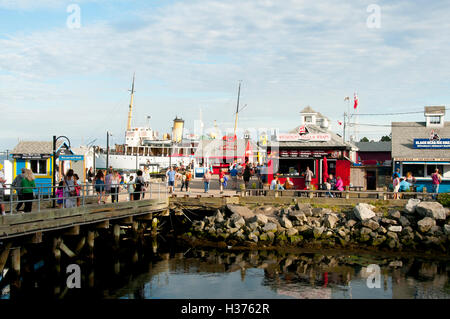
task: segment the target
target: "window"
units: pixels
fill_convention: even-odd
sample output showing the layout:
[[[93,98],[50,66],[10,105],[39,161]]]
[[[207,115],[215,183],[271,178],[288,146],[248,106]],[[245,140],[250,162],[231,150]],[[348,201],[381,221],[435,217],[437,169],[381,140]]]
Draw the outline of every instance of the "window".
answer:
[[[47,174],[47,160],[30,160],[30,168],[34,174],[45,175]]]
[[[312,116],[306,116],[304,117],[305,119],[305,123],[312,123]]]
[[[327,163],[328,167],[328,174],[332,174],[335,178],[336,174],[336,161],[331,161],[329,159]]]
[[[402,175],[405,176],[409,172],[411,172],[414,177],[425,177],[424,172],[425,174],[425,165],[423,164],[403,164],[403,170]]]
[[[430,116],[430,124],[440,124],[441,122],[441,117],[439,116]]]
[[[301,176],[301,174],[305,172],[307,166],[309,166],[310,170],[313,172],[314,176],[316,175],[315,170],[315,160],[311,159],[280,159],[279,162],[279,168],[278,173],[284,175],[297,176]]]
[[[443,174],[443,165],[438,165],[428,164],[427,167],[427,176],[431,176],[434,172],[436,168],[439,169],[439,172],[442,176]]]

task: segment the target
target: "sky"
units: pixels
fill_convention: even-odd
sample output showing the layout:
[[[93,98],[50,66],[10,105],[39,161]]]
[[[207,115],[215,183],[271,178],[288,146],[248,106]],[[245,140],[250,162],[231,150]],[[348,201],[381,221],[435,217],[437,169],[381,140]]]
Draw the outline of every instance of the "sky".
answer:
[[[240,114],[238,125],[242,128],[275,128],[286,132],[299,125],[301,109],[309,105],[330,119],[332,129],[342,135],[342,127],[338,125],[348,107],[343,97],[357,93],[359,100],[358,112],[362,114],[422,111],[425,105],[450,105],[450,53],[450,2],[416,0],[380,1],[232,0],[77,0],[0,0],[0,108],[2,123],[0,130],[0,150],[12,149],[19,140],[51,140],[53,135],[66,135],[74,145],[95,141],[96,145],[106,145],[106,131],[112,132],[112,143],[124,143],[131,81],[135,71],[136,77],[133,125],[144,126],[151,115],[150,126],[161,133],[170,132],[173,118],[183,117],[187,129],[192,130],[201,110],[205,127],[212,127],[214,120],[221,129],[233,127],[239,81],[242,81],[240,103],[246,106]],[[358,116],[358,136],[376,140],[390,133],[390,127],[368,126],[363,124],[390,125],[391,121],[423,121],[423,113],[398,116]]]

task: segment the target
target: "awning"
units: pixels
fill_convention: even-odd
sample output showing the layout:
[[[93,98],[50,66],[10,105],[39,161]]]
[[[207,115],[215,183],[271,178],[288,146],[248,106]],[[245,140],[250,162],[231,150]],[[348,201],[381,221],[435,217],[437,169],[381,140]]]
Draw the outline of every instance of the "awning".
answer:
[[[424,164],[441,165],[450,165],[450,162],[433,162],[417,161],[418,162],[412,161],[408,161],[406,162],[402,162],[402,164]]]

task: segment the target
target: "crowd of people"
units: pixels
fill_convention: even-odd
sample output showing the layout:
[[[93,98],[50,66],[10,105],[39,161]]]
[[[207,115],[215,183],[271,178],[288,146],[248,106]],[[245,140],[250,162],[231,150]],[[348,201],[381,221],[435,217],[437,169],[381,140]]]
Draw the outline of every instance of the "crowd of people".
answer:
[[[394,199],[398,199],[402,196],[399,193],[411,191],[415,191],[415,187],[416,179],[411,172],[407,172],[406,176],[401,176],[399,167],[393,174],[392,177],[392,186],[394,194]],[[439,186],[442,182],[442,176],[437,167],[431,175],[432,187],[432,193],[438,194],[439,190]],[[435,200],[437,196],[433,195],[433,197]]]

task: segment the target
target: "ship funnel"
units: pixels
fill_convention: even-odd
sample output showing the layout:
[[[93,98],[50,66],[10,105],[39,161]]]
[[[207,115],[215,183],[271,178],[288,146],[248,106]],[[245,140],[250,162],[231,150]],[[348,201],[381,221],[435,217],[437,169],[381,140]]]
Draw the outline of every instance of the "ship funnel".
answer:
[[[180,118],[176,117],[174,120],[172,131],[172,141],[176,143],[180,143],[182,140],[183,136],[184,124],[184,120],[183,120]]]

